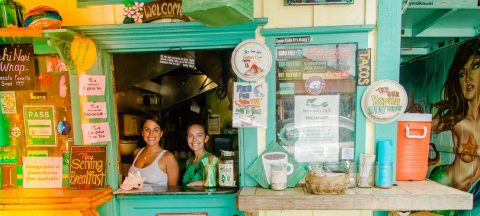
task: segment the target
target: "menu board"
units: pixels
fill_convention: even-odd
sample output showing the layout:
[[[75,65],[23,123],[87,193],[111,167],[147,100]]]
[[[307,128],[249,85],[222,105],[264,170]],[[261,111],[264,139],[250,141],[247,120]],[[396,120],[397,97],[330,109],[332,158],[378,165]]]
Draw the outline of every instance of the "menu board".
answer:
[[[0,91],[13,90],[28,90],[35,88],[34,56],[34,50],[32,44],[17,44],[5,45],[0,44]]]
[[[71,189],[88,189],[103,188],[105,187],[106,173],[106,146],[95,146],[71,146],[70,172],[69,187]]]

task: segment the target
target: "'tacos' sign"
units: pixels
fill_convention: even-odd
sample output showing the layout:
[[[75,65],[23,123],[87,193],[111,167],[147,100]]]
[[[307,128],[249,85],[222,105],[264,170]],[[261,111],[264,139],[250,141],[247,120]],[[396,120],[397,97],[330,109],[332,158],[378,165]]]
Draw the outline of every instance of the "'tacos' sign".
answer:
[[[182,9],[182,5],[181,1],[171,0],[157,0],[159,1],[154,1],[149,3],[145,3],[144,5],[143,14],[144,21],[142,22],[148,22],[159,19],[168,18],[180,19],[185,21],[189,21],[189,18],[183,15]]]

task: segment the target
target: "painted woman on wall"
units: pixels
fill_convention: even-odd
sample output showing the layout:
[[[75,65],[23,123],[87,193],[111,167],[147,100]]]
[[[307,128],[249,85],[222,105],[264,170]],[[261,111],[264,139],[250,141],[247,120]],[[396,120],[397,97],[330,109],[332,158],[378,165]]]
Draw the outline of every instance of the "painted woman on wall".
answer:
[[[480,37],[466,42],[459,47],[455,55],[443,88],[443,100],[432,105],[436,110],[432,124],[432,129],[434,132],[451,131],[453,140],[453,149],[455,157],[451,164],[439,166],[433,169],[430,175],[430,179],[455,188],[473,193],[477,202],[478,200],[480,184],[477,183],[480,177],[480,96]]]

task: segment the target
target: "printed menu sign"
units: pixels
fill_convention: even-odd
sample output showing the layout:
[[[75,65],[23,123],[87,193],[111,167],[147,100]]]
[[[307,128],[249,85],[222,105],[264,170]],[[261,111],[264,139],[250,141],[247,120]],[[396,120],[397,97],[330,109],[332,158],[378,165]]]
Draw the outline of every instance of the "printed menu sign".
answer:
[[[340,95],[331,95],[313,96],[299,95],[295,97],[295,111],[294,122],[298,139],[295,144],[295,159],[299,162],[333,162],[338,161],[339,149],[339,113]]]
[[[62,188],[62,157],[23,157],[23,188]]]
[[[104,122],[100,123],[86,123],[82,124],[83,139],[84,143],[92,143],[103,142],[107,142],[111,141],[110,131],[109,127],[108,122]]]
[[[35,88],[35,81],[34,60],[33,56],[34,52],[32,44],[24,44],[2,45],[0,43],[0,91],[11,90],[29,90]]]
[[[88,189],[103,188],[105,187],[106,173],[106,146],[71,146],[70,172],[69,187],[71,189]]]
[[[54,131],[54,106],[50,105],[46,105],[30,106],[26,105],[23,109],[25,130],[26,142],[27,147],[36,146],[56,146],[56,139]]]
[[[89,102],[84,104],[83,105],[83,110],[84,118],[107,118],[106,111],[106,102]]]

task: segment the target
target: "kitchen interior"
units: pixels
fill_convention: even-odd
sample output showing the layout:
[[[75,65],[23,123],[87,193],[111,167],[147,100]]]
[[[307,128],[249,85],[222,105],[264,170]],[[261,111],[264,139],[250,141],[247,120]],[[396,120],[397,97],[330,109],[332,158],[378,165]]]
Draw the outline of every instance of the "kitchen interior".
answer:
[[[176,157],[180,167],[180,175],[184,173],[186,160],[194,155],[186,141],[186,124],[193,119],[198,119],[204,121],[210,136],[206,149],[219,157],[222,150],[234,151],[238,158],[238,147],[237,128],[232,128],[231,89],[236,78],[231,68],[230,61],[232,50],[204,50],[188,51],[177,50],[173,51],[138,53],[122,53],[113,55],[113,62],[115,85],[115,95],[119,136],[119,149],[121,157],[121,173],[124,178],[128,173],[128,169],[133,161],[133,150],[145,146],[141,133],[142,122],[148,114],[159,115],[164,127],[163,147],[173,153]]]

